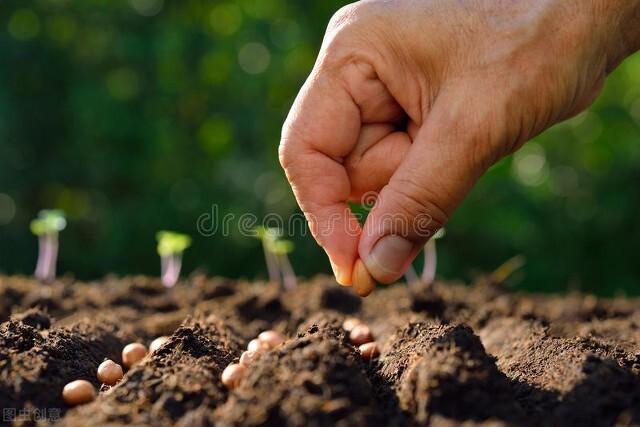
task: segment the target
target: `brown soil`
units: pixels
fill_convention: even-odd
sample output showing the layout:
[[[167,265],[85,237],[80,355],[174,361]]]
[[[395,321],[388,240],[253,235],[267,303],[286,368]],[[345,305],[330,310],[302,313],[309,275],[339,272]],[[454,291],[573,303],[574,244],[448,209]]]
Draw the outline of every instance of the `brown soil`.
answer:
[[[81,283],[66,278],[46,286],[25,277],[0,277],[0,390],[1,424],[26,425],[56,423],[69,426],[114,425],[190,426],[195,425],[248,426],[367,425],[510,425],[527,426],[640,425],[640,300],[632,299],[602,300],[580,294],[561,297],[514,294],[504,287],[483,280],[472,286],[440,283],[410,293],[404,285],[381,288],[364,300],[325,277],[316,278],[284,294],[274,285],[193,276],[168,291],[154,278],[136,277]],[[87,379],[99,388],[95,369],[105,357],[121,363],[120,352],[126,343],[137,341],[147,344],[159,335],[171,335],[170,341],[127,372],[122,382],[111,388],[103,387],[95,402],[73,408],[65,406],[60,395],[64,384],[76,379]],[[225,366],[236,361],[249,341],[264,329],[276,329],[289,337],[285,343],[259,356],[236,389],[228,392],[219,379]],[[356,317],[369,324],[382,352],[374,361],[364,361],[341,326],[345,317]]]

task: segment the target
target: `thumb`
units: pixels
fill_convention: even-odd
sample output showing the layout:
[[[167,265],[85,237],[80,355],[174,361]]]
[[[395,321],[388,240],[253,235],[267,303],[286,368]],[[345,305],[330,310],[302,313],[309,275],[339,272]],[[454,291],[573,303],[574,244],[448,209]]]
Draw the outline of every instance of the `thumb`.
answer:
[[[489,141],[482,141],[490,133],[486,131],[489,122],[477,111],[469,112],[469,104],[462,102],[467,96],[461,96],[449,101],[438,99],[415,136],[413,143],[403,161],[382,190],[366,220],[359,242],[358,252],[372,276],[381,283],[390,283],[399,279],[430,237],[445,224],[450,216],[480,176],[492,161],[487,149]]]

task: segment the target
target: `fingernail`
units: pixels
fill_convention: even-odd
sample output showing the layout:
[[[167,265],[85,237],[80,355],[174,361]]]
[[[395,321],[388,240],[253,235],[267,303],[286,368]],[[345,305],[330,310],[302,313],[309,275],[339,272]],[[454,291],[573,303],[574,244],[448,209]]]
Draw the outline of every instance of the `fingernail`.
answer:
[[[401,237],[394,235],[389,235],[382,238],[375,244],[368,257],[364,260],[369,273],[378,281],[384,283],[389,283],[395,281],[401,277],[413,250],[413,243]]]
[[[350,281],[348,276],[339,268],[337,264],[335,264],[330,258],[330,261],[331,267],[337,282],[342,286],[348,286],[350,285]]]

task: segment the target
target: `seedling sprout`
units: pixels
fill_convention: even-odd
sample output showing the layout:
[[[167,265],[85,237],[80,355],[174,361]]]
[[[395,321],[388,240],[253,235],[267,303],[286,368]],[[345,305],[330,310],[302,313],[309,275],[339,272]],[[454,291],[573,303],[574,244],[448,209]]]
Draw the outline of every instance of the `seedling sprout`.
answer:
[[[67,224],[63,211],[59,210],[41,210],[37,218],[31,221],[30,228],[33,234],[37,236],[39,241],[39,251],[36,269],[34,274],[36,278],[44,282],[50,282],[55,279],[58,250],[59,244],[58,239],[58,235],[60,231],[64,230]]]
[[[294,248],[294,244],[290,241],[286,240],[279,240],[274,243],[273,250],[277,258],[282,277],[284,288],[288,290],[295,288],[297,285],[297,281],[296,276],[288,257],[288,254],[292,252]]]
[[[424,265],[422,273],[419,279],[414,268],[411,265],[405,275],[407,282],[410,286],[415,286],[416,283],[421,282],[428,285],[434,282],[437,268],[437,259],[436,240],[437,240],[445,236],[445,230],[444,228],[437,231],[433,237],[427,242],[424,248]]]
[[[284,289],[291,289],[296,287],[297,281],[295,273],[288,258],[288,254],[294,250],[294,244],[290,241],[281,239],[277,229],[259,226],[254,229],[255,237],[261,240],[270,282],[280,283]]]
[[[182,254],[191,244],[192,240],[188,235],[167,231],[160,231],[155,235],[158,242],[157,251],[161,258],[161,280],[164,286],[169,288],[175,285],[180,275],[182,260]]]
[[[522,255],[518,255],[508,260],[501,265],[493,272],[489,276],[488,281],[494,284],[503,284],[511,276],[518,270],[522,268],[525,264],[526,260]]]

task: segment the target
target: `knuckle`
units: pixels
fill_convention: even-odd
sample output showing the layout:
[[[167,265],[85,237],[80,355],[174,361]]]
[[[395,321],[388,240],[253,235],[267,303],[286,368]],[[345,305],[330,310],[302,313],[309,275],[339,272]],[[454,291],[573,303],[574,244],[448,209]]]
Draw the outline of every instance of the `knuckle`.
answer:
[[[327,33],[334,33],[349,27],[358,22],[362,17],[364,13],[368,10],[369,6],[367,3],[360,2],[356,2],[342,7],[334,13],[329,22]]]
[[[357,2],[343,7],[336,12],[329,21],[323,45],[323,54],[329,62],[341,64],[346,58],[352,56],[354,52],[362,49],[372,35],[371,26],[371,19],[375,14],[374,9],[377,7],[375,2]]]

